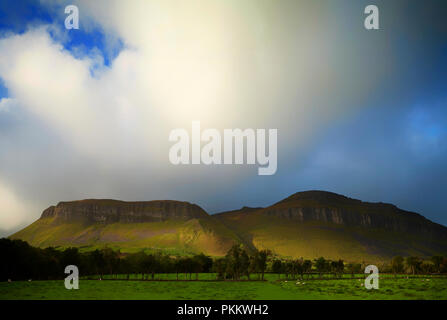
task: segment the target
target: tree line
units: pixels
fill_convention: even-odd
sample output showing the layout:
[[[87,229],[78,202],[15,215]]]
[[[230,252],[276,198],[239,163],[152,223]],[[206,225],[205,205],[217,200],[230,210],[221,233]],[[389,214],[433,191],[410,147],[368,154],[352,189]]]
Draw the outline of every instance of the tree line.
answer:
[[[388,271],[391,273],[398,274],[407,273],[415,275],[416,274],[431,274],[435,273],[439,274],[443,273],[447,273],[447,258],[439,255],[436,255],[427,260],[423,260],[422,258],[415,256],[410,256],[405,258],[401,256],[397,256],[392,259],[391,263],[388,267]]]
[[[137,275],[138,279],[145,280],[154,280],[156,274],[167,273],[176,274],[176,279],[179,280],[179,274],[183,274],[182,279],[197,280],[200,273],[214,273],[217,280],[264,280],[264,273],[269,272],[278,274],[278,278],[303,278],[312,274],[332,274],[336,277],[341,277],[344,273],[349,273],[353,276],[363,272],[364,265],[359,263],[346,263],[342,260],[329,260],[322,257],[313,260],[295,259],[280,259],[267,250],[249,251],[238,245],[231,247],[225,256],[220,258],[212,258],[203,254],[199,254],[188,256],[171,256],[161,252],[147,254],[143,251],[127,254],[107,248],[86,252],[80,252],[78,248],[67,248],[62,250],[50,247],[43,249],[33,247],[21,240],[13,240],[2,238],[0,242],[0,254],[2,258],[0,265],[0,281],[13,280],[42,280],[61,279],[67,276],[64,272],[66,265],[75,265],[79,268],[80,276],[94,276],[102,279],[106,274],[110,278],[124,277],[128,279],[133,275]],[[379,266],[380,273],[407,273],[411,274],[426,273],[447,273],[447,257],[434,256],[429,260],[423,260],[417,257],[394,257],[390,264]]]

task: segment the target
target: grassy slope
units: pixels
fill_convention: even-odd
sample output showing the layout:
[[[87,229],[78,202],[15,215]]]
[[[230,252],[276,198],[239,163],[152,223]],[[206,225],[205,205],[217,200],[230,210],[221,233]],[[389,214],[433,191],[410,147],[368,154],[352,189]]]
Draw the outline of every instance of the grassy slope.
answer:
[[[258,212],[245,213],[235,212],[220,214],[215,217],[239,235],[244,241],[251,242],[257,249],[270,249],[277,255],[296,258],[301,257],[312,259],[322,256],[331,259],[343,259],[347,261],[360,261],[379,262],[386,260],[395,255],[428,255],[432,252],[425,246],[420,244],[420,239],[408,234],[400,234],[371,229],[348,227],[322,222],[302,222],[278,218],[273,216],[266,216]]]
[[[406,234],[395,234],[378,230],[370,230],[362,228],[348,228],[337,225],[312,222],[303,223],[260,214],[259,212],[240,212],[236,211],[202,219],[182,220],[169,220],[164,222],[99,224],[86,226],[74,223],[66,224],[57,224],[50,218],[40,219],[24,229],[11,236],[14,239],[22,239],[37,247],[57,246],[61,247],[78,246],[84,251],[105,247],[119,249],[123,252],[134,252],[144,249],[148,251],[160,249],[172,254],[186,254],[202,252],[214,256],[224,255],[231,245],[236,242],[243,242],[248,248],[269,249],[278,255],[288,257],[301,257],[313,259],[322,256],[331,259],[343,259],[347,261],[365,261],[378,262],[399,254],[424,256],[432,254],[419,238]]]
[[[219,222],[210,218],[185,220],[170,220],[162,222],[136,223],[95,224],[87,226],[81,224],[71,223],[60,224],[54,223],[52,218],[40,219],[24,229],[11,236],[12,239],[22,239],[37,247],[57,246],[61,247],[76,246],[84,250],[91,250],[104,247],[119,249],[123,252],[134,252],[143,249],[149,250],[162,249],[174,254],[184,254],[202,252],[212,255],[223,255],[234,242],[238,240],[237,236]]]

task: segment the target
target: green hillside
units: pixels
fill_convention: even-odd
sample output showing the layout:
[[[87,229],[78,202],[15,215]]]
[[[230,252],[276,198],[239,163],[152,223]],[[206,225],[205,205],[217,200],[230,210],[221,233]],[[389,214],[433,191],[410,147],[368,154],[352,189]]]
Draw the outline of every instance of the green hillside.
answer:
[[[84,250],[92,250],[105,247],[119,249],[123,252],[133,252],[143,250],[161,250],[175,254],[184,254],[205,252],[210,255],[217,256],[225,254],[232,244],[240,242],[237,236],[218,221],[207,215],[201,217],[183,218],[175,217],[158,221],[142,222],[120,222],[104,223],[100,222],[92,223],[77,220],[63,221],[57,216],[47,216],[43,214],[41,218],[22,230],[9,237],[13,239],[22,239],[34,246],[43,248],[51,246],[56,247],[65,247],[74,246]]]
[[[227,216],[221,214],[216,217],[240,236],[258,249],[268,249],[280,256],[287,257],[313,259],[323,256],[329,259],[343,259],[347,261],[378,261],[387,260],[396,255],[410,256],[408,255],[429,256],[438,252],[420,243],[423,239],[402,233],[391,233],[375,229],[370,230],[358,227],[345,227],[329,223],[288,221],[277,217],[268,217],[259,212],[257,213]]]
[[[315,192],[311,193],[298,193],[267,208],[247,208],[213,215],[246,242],[248,246],[252,246],[258,249],[268,249],[278,256],[313,259],[322,256],[331,259],[343,259],[347,261],[382,261],[387,260],[397,255],[408,256],[412,255],[421,256],[430,256],[436,254],[445,254],[447,250],[447,228],[433,223],[417,214],[401,210],[392,205],[380,203],[368,203],[325,192]]]
[[[89,200],[62,202],[45,210],[40,219],[9,238],[27,240],[31,245],[43,248],[48,246],[61,247],[75,246],[85,250],[108,247],[126,252],[161,250],[174,254],[204,253],[213,256],[223,256],[234,243],[242,243],[248,250],[269,249],[277,256],[312,259],[322,256],[331,259],[343,259],[347,261],[383,261],[397,255],[407,256],[414,255],[422,257],[447,253],[447,228],[429,221],[419,214],[405,211],[389,204],[364,202],[332,193],[320,191],[309,191],[295,194],[266,208],[248,208],[211,215],[198,206],[187,202],[167,201],[129,202],[111,200]]]

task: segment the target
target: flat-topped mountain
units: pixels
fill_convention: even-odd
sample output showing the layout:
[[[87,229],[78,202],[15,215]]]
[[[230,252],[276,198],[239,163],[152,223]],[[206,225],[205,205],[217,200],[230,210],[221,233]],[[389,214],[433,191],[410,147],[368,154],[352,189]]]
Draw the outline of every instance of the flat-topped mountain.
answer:
[[[212,255],[223,255],[235,243],[240,242],[239,238],[219,221],[213,218],[197,205],[186,202],[168,200],[156,201],[130,202],[106,199],[89,199],[80,201],[61,202],[44,210],[40,218],[31,225],[11,236],[11,238],[24,240],[35,246],[41,247],[56,246],[64,247],[71,246],[77,246],[87,250],[91,250],[107,246],[125,252],[134,252],[142,249],[155,250],[161,249],[176,254],[184,254],[196,252],[205,252]]]
[[[396,255],[409,255],[428,256],[441,253],[447,253],[447,228],[443,226],[432,222],[418,214],[402,210],[391,204],[365,202],[329,192],[321,191],[308,191],[296,193],[266,208],[250,209],[245,208],[218,214],[214,216],[248,243],[257,248],[266,248],[281,256],[316,258],[322,256],[335,259],[339,258],[358,261],[366,259],[375,260],[388,259]]]
[[[233,243],[242,243],[247,249],[268,249],[280,256],[315,258],[321,256],[333,259],[343,259],[349,261],[374,261],[388,259],[396,255],[430,256],[436,254],[447,254],[447,228],[430,221],[419,214],[402,210],[391,204],[365,202],[326,191],[307,191],[296,193],[270,206],[263,208],[242,207],[241,209],[210,215],[197,205],[185,202],[167,200],[160,201],[129,202],[114,200],[96,199],[62,202],[45,210],[37,221],[10,237],[24,240],[35,246],[78,246],[88,250],[106,246],[127,251],[161,249],[175,253],[202,252],[215,256],[223,255]]]
[[[197,205],[186,202],[174,201],[169,200],[159,201],[130,202],[107,199],[90,199],[85,200],[66,202],[61,202],[55,206],[48,207],[42,214],[41,218],[52,218],[61,223],[66,222],[103,223],[109,224],[112,223],[121,223],[156,222],[165,221],[171,219],[181,219],[185,220],[197,218],[198,219],[208,217],[207,213]]]
[[[424,233],[428,236],[444,237],[447,239],[446,227],[437,224],[416,213],[402,210],[392,204],[382,203],[371,203],[349,198],[335,193],[320,191],[308,191],[304,192],[299,192],[267,208],[263,209],[262,214],[297,220],[303,222],[314,221],[318,221],[353,227],[357,226],[399,232]]]

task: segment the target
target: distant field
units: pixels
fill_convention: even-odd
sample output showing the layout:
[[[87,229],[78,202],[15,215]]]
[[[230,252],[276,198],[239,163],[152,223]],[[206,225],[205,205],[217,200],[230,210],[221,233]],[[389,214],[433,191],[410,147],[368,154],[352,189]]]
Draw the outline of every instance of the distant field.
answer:
[[[180,300],[195,299],[235,300],[244,299],[264,299],[269,300],[282,299],[287,300],[306,299],[426,299],[447,300],[447,278],[431,278],[426,276],[406,279],[389,277],[380,279],[380,288],[376,290],[368,290],[363,287],[363,280],[357,279],[333,280],[313,280],[297,283],[297,280],[277,281],[276,275],[267,275],[267,281],[238,282],[172,281],[153,281],[97,280],[80,280],[80,290],[69,290],[65,289],[63,280],[53,281],[20,281],[9,283],[4,282],[0,283],[0,299],[146,299],[150,300],[165,299],[176,299]],[[210,279],[210,275],[200,275],[200,279]],[[165,277],[172,280],[173,274]]]

